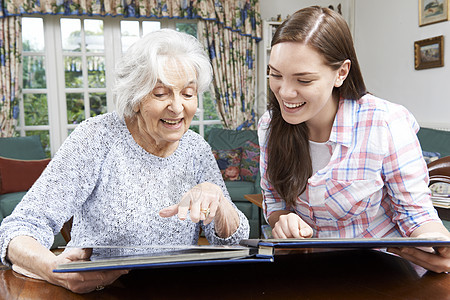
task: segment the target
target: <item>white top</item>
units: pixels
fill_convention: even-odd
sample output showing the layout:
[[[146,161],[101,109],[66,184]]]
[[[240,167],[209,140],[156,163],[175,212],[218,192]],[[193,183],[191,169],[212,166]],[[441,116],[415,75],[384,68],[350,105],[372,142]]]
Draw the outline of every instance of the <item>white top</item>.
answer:
[[[309,143],[310,151],[310,155],[312,163],[312,174],[313,174],[327,166],[327,165],[330,161],[332,152],[326,142],[321,143],[312,141],[310,139]],[[300,196],[300,200],[301,199],[306,201],[306,196],[304,191]]]

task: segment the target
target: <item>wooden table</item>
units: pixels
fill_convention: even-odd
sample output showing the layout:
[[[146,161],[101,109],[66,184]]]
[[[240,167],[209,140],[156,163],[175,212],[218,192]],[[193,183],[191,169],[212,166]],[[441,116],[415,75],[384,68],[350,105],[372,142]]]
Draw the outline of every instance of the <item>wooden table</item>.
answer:
[[[249,201],[258,206],[258,229],[259,237],[262,237],[262,231],[261,227],[262,223],[262,205],[263,197],[261,193],[257,194],[248,194],[244,195],[244,198]]]
[[[408,262],[398,257],[378,251],[370,250],[340,250],[336,251],[314,250],[297,250],[296,254],[286,255],[289,250],[277,251],[274,263],[241,264],[235,265],[185,267],[179,268],[135,270],[120,278],[114,283],[103,290],[81,295],[75,294],[63,288],[22,276],[9,269],[0,270],[0,299],[177,299],[348,299],[450,299],[450,274],[423,273],[423,269],[414,267]]]
[[[256,205],[260,208],[262,208],[262,204],[263,198],[262,194],[246,194],[248,195],[244,195],[244,198],[249,201]]]

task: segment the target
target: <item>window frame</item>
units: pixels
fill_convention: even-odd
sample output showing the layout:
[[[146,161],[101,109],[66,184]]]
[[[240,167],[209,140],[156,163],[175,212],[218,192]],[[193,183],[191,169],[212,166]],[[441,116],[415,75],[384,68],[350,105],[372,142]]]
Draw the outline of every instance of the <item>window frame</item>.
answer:
[[[87,19],[103,20],[104,47],[105,69],[105,79],[107,106],[107,112],[115,111],[112,96],[112,87],[114,83],[114,74],[112,70],[116,61],[122,57],[120,21],[139,21],[140,35],[142,37],[142,21],[159,21],[162,28],[176,29],[176,24],[181,22],[188,23],[198,23],[197,20],[158,18],[134,18],[112,17],[80,16],[46,15],[35,14],[25,18],[42,18],[43,24],[45,48],[43,52],[34,52],[22,51],[23,56],[44,56],[46,83],[46,89],[22,89],[22,94],[19,103],[19,123],[16,127],[16,131],[22,136],[25,136],[27,131],[48,131],[50,143],[49,148],[52,157],[68,136],[68,131],[73,129],[79,124],[68,124],[67,117],[66,93],[70,92],[70,88],[65,88],[64,59],[65,53],[62,49],[60,18],[68,18],[78,19],[82,22]],[[25,125],[24,97],[27,94],[47,94],[48,125]],[[205,136],[205,126],[216,125],[221,125],[221,120],[205,120],[203,101],[203,95],[198,96],[198,109],[197,118],[191,122],[191,126],[198,126],[199,135]],[[86,90],[93,92],[94,88],[89,88],[86,83],[82,90],[86,97]],[[89,105],[85,106],[85,116],[89,115]],[[23,67],[20,71],[20,79],[23,83]],[[86,74],[87,77],[87,69],[84,69]],[[90,101],[86,99],[85,103]]]

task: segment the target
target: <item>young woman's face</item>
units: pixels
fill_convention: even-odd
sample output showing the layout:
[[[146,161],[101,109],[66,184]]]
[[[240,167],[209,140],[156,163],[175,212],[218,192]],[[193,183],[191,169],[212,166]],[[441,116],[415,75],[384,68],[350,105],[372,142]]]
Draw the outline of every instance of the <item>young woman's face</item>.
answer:
[[[197,108],[197,84],[196,77],[194,72],[187,72],[176,63],[172,63],[167,66],[165,73],[166,78],[170,85],[167,85],[159,81],[154,88],[141,102],[135,109],[141,121],[140,132],[154,143],[161,146],[172,144],[179,141],[185,132],[188,130]]]
[[[288,123],[295,125],[304,122],[310,127],[313,124],[329,122],[331,117],[333,121],[337,108],[337,99],[333,99],[332,92],[334,87],[343,84],[340,81],[339,70],[334,70],[324,63],[324,58],[316,51],[312,48],[301,43],[293,42],[283,42],[273,46],[271,52],[269,64],[269,69],[270,87],[279,102],[283,119]]]

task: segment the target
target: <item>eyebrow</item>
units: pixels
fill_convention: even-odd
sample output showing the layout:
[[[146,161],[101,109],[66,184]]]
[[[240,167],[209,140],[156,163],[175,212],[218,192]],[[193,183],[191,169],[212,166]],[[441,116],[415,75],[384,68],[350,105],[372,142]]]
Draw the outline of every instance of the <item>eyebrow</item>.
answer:
[[[188,82],[184,87],[187,87],[193,84],[193,85],[197,85],[197,80],[192,80]]]
[[[190,80],[190,81],[186,83],[183,87],[184,88],[185,88],[193,84],[196,85],[197,85],[197,80]],[[166,84],[159,79],[157,79],[157,83],[155,84],[159,84],[158,83],[163,85],[164,86],[174,86],[171,84]]]
[[[314,75],[318,73],[315,72],[301,72],[297,73],[294,73],[293,76],[299,76],[310,75]],[[272,69],[277,72],[281,73],[280,71],[275,68],[271,65],[270,64],[268,65],[270,69]]]

